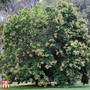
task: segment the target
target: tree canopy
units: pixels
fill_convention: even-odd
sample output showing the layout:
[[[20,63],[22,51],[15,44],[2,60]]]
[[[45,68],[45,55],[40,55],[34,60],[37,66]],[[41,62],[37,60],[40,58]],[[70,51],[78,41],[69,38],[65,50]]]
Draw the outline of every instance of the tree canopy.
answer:
[[[0,63],[0,70],[3,74],[4,77],[12,81],[16,80],[18,83],[26,81],[27,82],[34,82],[39,85],[42,86],[46,86],[50,83],[51,85],[55,85],[49,82],[56,82],[56,84],[63,85],[74,84],[78,77],[79,76],[83,75],[82,80],[86,78],[88,72],[87,68],[90,57],[90,37],[88,34],[88,29],[86,25],[86,21],[79,15],[76,8],[70,3],[66,2],[66,0],[60,0],[60,1],[57,7],[50,7],[42,8],[41,4],[36,5],[32,10],[25,8],[17,15],[13,15],[9,17],[8,23],[2,27],[3,36],[2,40],[4,44],[3,48],[3,52],[1,56]],[[87,81],[84,83],[88,83],[88,79]]]

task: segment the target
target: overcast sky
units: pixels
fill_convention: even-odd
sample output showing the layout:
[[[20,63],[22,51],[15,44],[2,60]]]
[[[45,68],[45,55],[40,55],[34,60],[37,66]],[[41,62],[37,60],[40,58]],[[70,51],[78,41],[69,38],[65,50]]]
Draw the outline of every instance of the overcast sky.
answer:
[[[42,1],[44,0],[39,0]]]

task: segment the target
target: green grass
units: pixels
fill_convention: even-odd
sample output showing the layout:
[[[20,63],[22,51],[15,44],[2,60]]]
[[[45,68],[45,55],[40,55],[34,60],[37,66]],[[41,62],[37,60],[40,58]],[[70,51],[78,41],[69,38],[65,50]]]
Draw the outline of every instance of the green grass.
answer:
[[[8,89],[4,89],[0,88],[0,90],[90,90],[90,84],[88,85],[83,86],[82,84],[77,84],[73,86],[65,87],[64,88],[57,86],[59,87],[48,87],[46,88],[42,87],[28,86],[13,86]]]

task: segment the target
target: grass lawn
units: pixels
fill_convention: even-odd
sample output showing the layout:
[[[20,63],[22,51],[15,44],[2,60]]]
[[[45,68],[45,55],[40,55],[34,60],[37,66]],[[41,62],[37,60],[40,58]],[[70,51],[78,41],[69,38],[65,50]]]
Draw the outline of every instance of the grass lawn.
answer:
[[[40,87],[36,87],[32,86],[34,87],[30,86],[13,86],[9,88],[11,89],[2,89],[0,86],[0,90],[90,90],[90,84],[88,85],[82,86],[84,85],[78,84],[74,86],[64,87],[65,88],[57,87],[46,87],[48,88]]]

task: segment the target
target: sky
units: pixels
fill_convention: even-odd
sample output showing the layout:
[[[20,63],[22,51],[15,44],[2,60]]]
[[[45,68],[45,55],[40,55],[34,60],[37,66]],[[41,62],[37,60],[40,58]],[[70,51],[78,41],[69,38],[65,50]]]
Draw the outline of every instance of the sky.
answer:
[[[44,0],[40,0],[40,2],[42,1]]]

